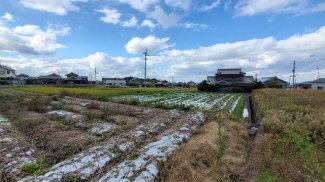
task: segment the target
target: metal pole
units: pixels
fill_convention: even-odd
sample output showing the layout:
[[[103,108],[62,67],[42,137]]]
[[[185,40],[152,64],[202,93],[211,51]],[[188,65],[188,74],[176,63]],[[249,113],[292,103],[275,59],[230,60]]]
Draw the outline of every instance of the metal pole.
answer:
[[[145,55],[145,87],[144,91],[146,91],[146,80],[147,82],[146,77],[146,66],[147,56],[149,56],[147,52],[147,50],[146,48],[146,52],[142,53]]]

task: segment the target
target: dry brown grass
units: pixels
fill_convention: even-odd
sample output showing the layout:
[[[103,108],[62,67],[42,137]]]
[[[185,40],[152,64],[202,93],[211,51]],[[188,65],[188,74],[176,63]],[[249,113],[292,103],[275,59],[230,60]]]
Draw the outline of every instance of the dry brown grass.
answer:
[[[258,106],[258,113],[263,117],[262,126],[264,133],[260,140],[261,155],[259,164],[260,172],[258,181],[325,181],[325,163],[324,153],[325,145],[325,91],[299,90],[290,90],[268,89],[254,91],[253,94]]]
[[[161,171],[161,181],[195,182],[200,181],[200,182],[211,181],[238,181],[244,178],[246,174],[247,148],[247,134],[246,129],[243,124],[229,120],[225,115],[219,115],[218,118],[219,122],[210,122],[201,128],[205,131],[194,137],[187,143],[182,144],[180,148],[173,152]],[[225,148],[221,149],[221,145],[225,144]],[[225,150],[224,151],[220,156],[220,150]],[[218,155],[220,158],[218,161]]]

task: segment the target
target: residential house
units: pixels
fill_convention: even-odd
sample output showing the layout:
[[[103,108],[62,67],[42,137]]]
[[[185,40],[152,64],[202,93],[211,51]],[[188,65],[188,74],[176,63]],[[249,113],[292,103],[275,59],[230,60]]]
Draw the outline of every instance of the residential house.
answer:
[[[266,78],[262,78],[258,81],[262,82],[264,88],[279,88],[286,89],[288,87],[289,83],[283,80],[276,77],[264,77]]]
[[[16,76],[19,80],[25,80],[30,79],[30,76],[26,74],[20,74]]]
[[[66,75],[67,78],[65,78],[61,81],[64,83],[69,84],[86,84],[90,83],[88,81],[88,76],[79,76],[79,75],[72,72],[71,72],[67,74]]]
[[[113,87],[125,87],[126,85],[126,80],[119,78],[102,78],[102,84],[105,85]]]
[[[62,79],[60,75],[54,73],[49,75],[43,76],[41,76],[37,77],[37,81],[40,83],[47,84],[55,84],[62,81]]]
[[[15,70],[11,68],[0,64],[0,78],[16,78]]]
[[[187,83],[188,87],[195,87],[196,85],[196,83],[192,81],[191,81]]]
[[[319,78],[313,81],[304,82],[295,84],[295,88],[300,89],[304,89],[321,90],[325,90],[325,78]]]
[[[234,86],[237,87],[252,87],[254,84],[254,80],[253,76],[244,76],[247,74],[244,72],[239,68],[237,69],[218,69],[217,73],[213,76],[208,76],[207,79],[207,83],[210,84],[219,84],[223,86],[224,87]]]

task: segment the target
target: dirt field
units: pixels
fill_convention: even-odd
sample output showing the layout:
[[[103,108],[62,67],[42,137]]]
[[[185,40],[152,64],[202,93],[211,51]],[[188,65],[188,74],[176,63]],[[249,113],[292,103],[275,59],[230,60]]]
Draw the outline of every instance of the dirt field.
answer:
[[[179,145],[186,145],[196,141],[196,136],[204,138],[206,133],[201,133],[201,126],[209,127],[208,123],[214,123],[215,129],[212,133],[222,130],[210,142],[220,137],[225,138],[226,146],[223,146],[225,141],[220,141],[213,146],[216,150],[214,155],[219,156],[219,161],[234,162],[231,156],[225,154],[229,151],[235,151],[236,146],[231,135],[235,135],[239,142],[238,146],[246,145],[245,125],[235,120],[220,124],[220,119],[226,121],[226,116],[220,117],[215,116],[215,111],[191,110],[162,109],[137,105],[121,104],[114,102],[108,102],[57,95],[43,95],[11,89],[0,89],[1,100],[0,113],[0,131],[1,145],[0,149],[1,181],[76,181],[80,180],[93,181],[151,181],[168,179],[167,175],[163,173],[165,164],[170,165],[168,161],[172,154],[178,151]],[[233,110],[237,107],[240,97],[228,96],[224,99],[230,101],[222,106]],[[232,174],[235,170],[222,170],[224,174],[211,178],[206,178],[209,182],[217,179],[230,180],[225,174]],[[241,169],[245,165],[247,157],[246,152],[241,152],[238,157]],[[245,176],[244,168],[241,173],[235,176]],[[198,140],[201,144],[203,139]],[[191,140],[193,136],[195,140]]]

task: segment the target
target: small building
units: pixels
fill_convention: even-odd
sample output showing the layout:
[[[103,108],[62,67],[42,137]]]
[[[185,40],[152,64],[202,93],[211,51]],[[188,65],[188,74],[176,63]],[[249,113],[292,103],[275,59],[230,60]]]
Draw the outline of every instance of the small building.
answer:
[[[105,85],[113,87],[125,87],[126,85],[126,80],[119,78],[102,78],[102,84]]]
[[[325,90],[325,78],[318,78],[318,79],[312,82],[311,89],[316,90]]]
[[[304,89],[321,90],[325,90],[325,78],[319,78],[313,81],[309,81],[295,84],[295,88],[300,89]]]
[[[26,74],[20,74],[16,76],[19,80],[25,80],[30,79],[30,76]]]
[[[63,79],[62,82],[62,83],[71,84],[86,84],[90,83],[88,81],[88,76],[79,76],[79,75],[72,72],[71,72],[67,74],[66,75],[67,78]]]
[[[237,87],[252,87],[254,84],[254,80],[253,76],[245,76],[246,73],[244,72],[239,68],[235,69],[218,69],[217,73],[213,76],[208,76],[207,79],[207,83],[210,84],[219,84],[223,86],[224,87],[234,86]]]
[[[258,81],[262,82],[264,88],[279,88],[286,89],[288,87],[289,83],[276,77],[266,77],[262,78]]]
[[[37,81],[40,83],[47,84],[55,84],[60,81],[62,81],[62,79],[60,75],[54,73],[49,75],[43,76],[41,76],[37,77]]]
[[[192,81],[191,81],[187,83],[188,87],[195,87],[196,85],[196,83]]]
[[[11,68],[0,64],[0,78],[16,78],[15,70]]]

